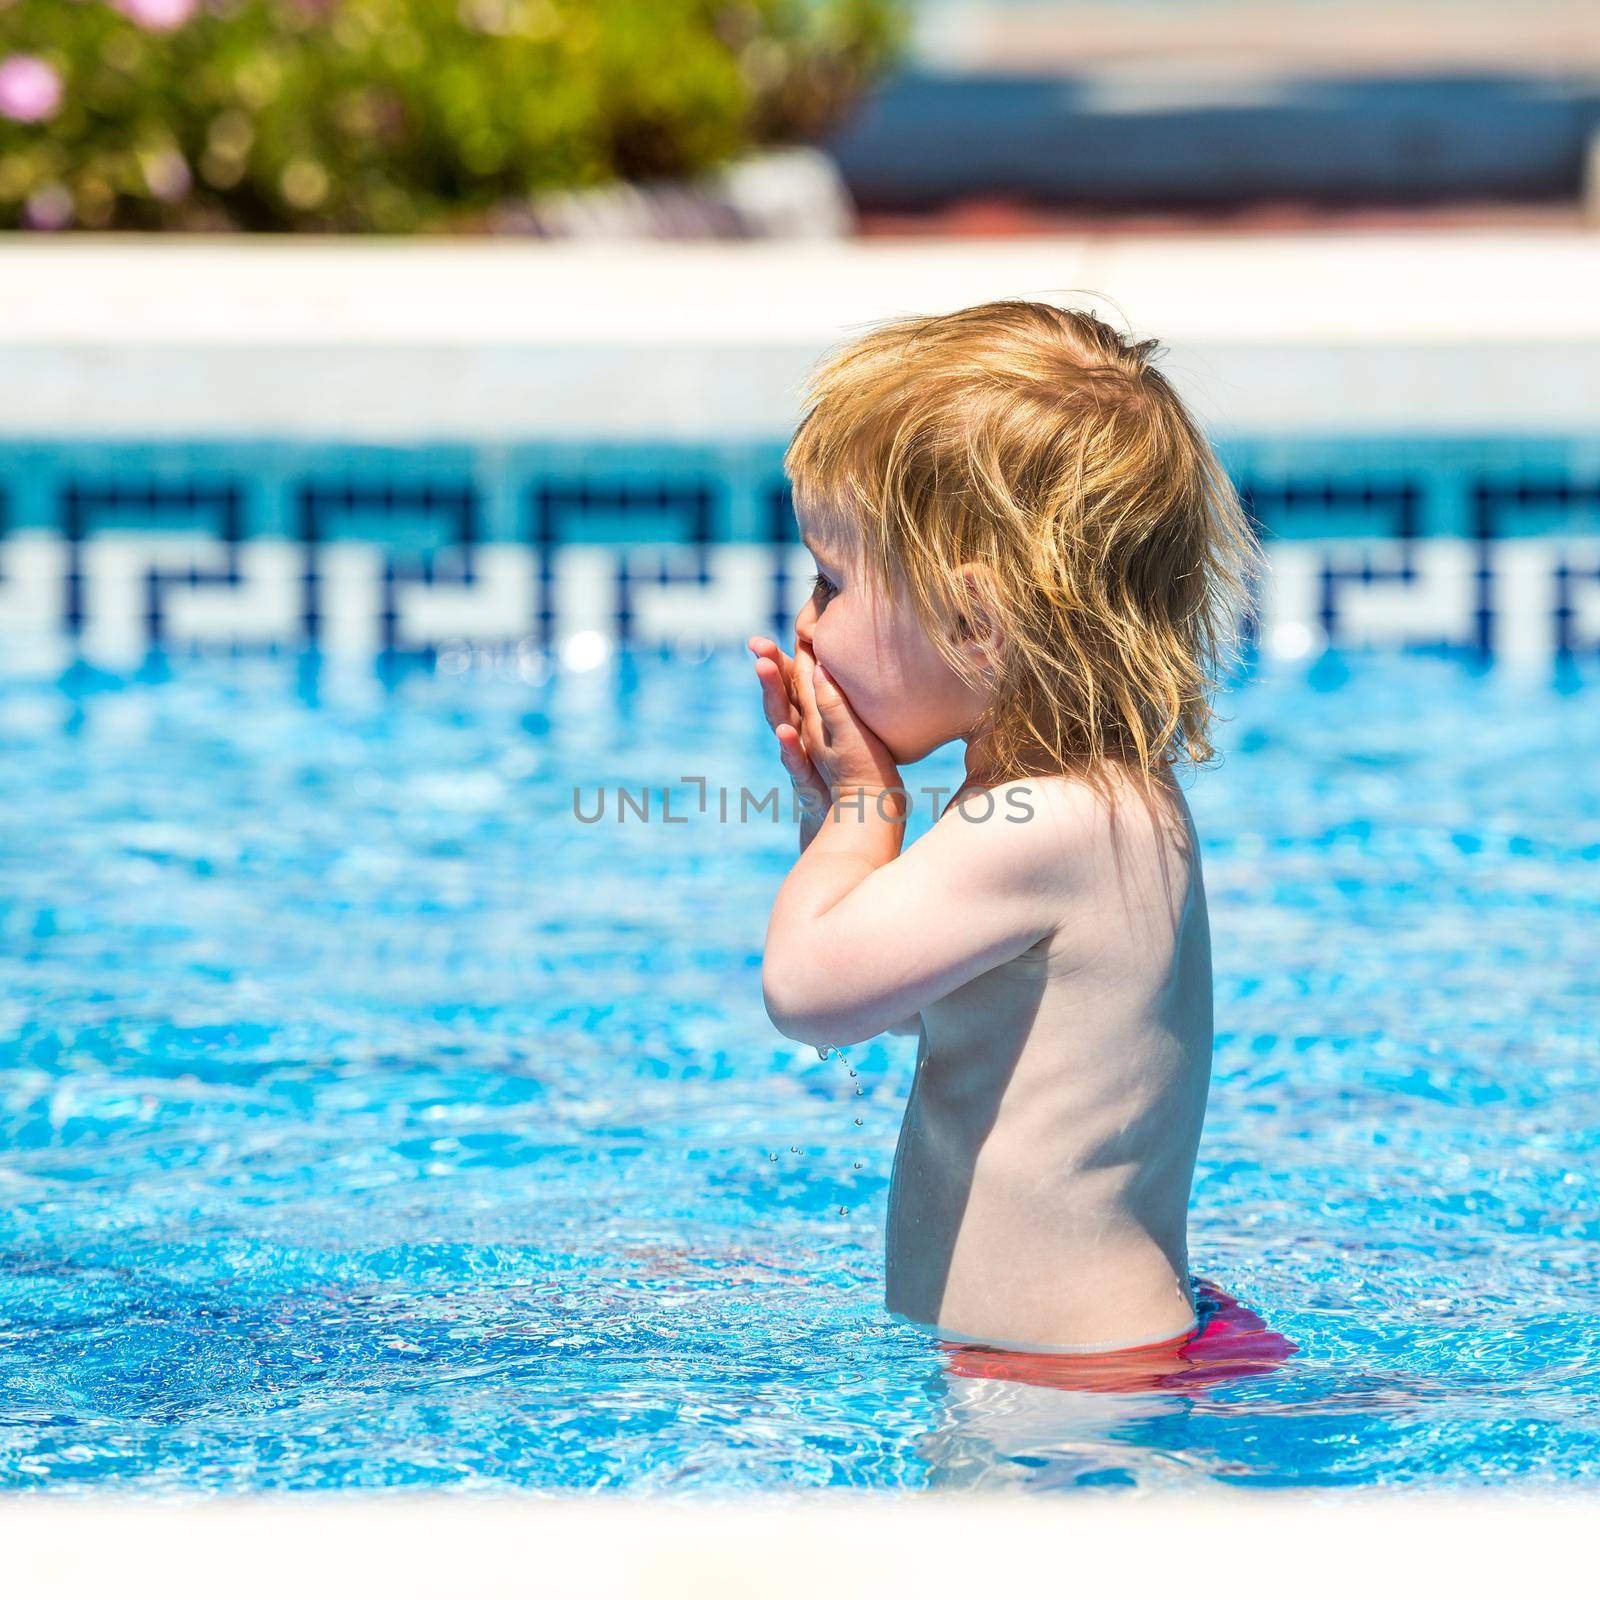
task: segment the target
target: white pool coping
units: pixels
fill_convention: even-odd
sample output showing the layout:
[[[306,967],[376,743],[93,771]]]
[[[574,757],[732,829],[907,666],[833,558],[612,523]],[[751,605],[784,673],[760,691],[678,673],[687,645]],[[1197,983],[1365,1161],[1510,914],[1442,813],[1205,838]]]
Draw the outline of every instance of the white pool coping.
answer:
[[[1052,236],[1011,241],[908,240],[647,242],[622,246],[507,238],[463,241],[23,234],[0,237],[0,434],[20,438],[273,436],[395,441],[549,439],[753,440],[783,437],[794,426],[804,370],[828,348],[881,319],[1016,295],[1091,305],[1170,349],[1164,364],[1213,428],[1244,433],[1394,432],[1574,433],[1600,429],[1600,231],[1478,228],[1455,231]]]
[[[1215,1491],[1153,1496],[824,1493],[717,1502],[606,1497],[450,1498],[402,1495],[217,1499],[195,1503],[138,1499],[0,1500],[8,1592],[18,1596],[159,1596],[163,1600],[281,1600],[282,1595],[490,1600],[501,1595],[681,1600],[838,1600],[844,1596],[1019,1594],[1107,1597],[1186,1594],[1311,1597],[1553,1594],[1583,1587],[1600,1500],[1580,1495]]]

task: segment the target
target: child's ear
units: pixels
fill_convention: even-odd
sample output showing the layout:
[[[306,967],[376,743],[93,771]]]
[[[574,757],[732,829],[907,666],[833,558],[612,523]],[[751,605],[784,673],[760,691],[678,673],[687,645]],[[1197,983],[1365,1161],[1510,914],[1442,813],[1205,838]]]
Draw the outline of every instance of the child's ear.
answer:
[[[954,617],[954,636],[983,665],[991,665],[998,660],[1003,640],[992,596],[992,577],[987,567],[977,563],[966,563],[956,573],[966,594]]]

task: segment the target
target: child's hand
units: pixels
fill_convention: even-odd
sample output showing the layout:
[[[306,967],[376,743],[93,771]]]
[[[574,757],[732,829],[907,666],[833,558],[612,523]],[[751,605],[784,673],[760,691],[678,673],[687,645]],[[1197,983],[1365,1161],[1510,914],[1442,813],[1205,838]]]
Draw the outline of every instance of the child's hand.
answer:
[[[827,809],[832,797],[829,788],[812,763],[800,731],[801,717],[796,697],[796,663],[771,639],[757,636],[748,640],[748,647],[756,655],[755,671],[762,688],[764,713],[778,740],[781,759],[804,809],[819,819]]]
[[[839,687],[815,657],[809,645],[802,641],[797,642],[795,684],[801,734],[815,770],[829,787],[830,801],[843,789],[902,790],[899,768],[885,745],[857,715]]]

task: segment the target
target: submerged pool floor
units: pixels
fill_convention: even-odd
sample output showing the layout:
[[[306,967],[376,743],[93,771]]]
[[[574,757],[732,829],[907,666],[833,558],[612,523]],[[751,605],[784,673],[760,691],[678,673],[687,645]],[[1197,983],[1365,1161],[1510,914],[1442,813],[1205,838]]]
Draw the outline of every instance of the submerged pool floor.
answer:
[[[1428,656],[1283,666],[1226,697],[1225,764],[1190,781],[1210,897],[1217,985],[1217,1061],[1190,1226],[1193,1265],[1299,1347],[1287,1363],[1191,1386],[1107,1394],[963,1377],[881,1307],[883,1202],[915,1041],[886,1037],[825,1060],[773,1032],[760,999],[765,916],[795,847],[790,825],[737,817],[738,791],[782,782],[744,656],[699,662],[630,658],[535,685],[476,673],[334,671],[291,660],[157,663],[135,675],[11,673],[0,686],[0,1487],[49,1491],[364,1488],[701,1493],[849,1485],[875,1489],[1535,1483],[1600,1479],[1600,762],[1600,684],[1528,684]],[[617,788],[651,796],[651,821],[615,821]],[[948,782],[960,752],[945,751],[907,777]],[[579,821],[594,805],[604,785],[612,821]]]

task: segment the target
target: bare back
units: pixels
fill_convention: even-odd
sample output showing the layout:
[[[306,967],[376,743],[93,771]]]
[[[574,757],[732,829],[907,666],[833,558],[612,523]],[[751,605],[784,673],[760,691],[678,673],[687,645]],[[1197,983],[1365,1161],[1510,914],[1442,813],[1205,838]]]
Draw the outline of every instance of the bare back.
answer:
[[[1114,809],[1098,804],[1070,838],[1077,889],[1064,899],[1058,927],[1028,950],[957,988],[923,1010],[916,1073],[896,1153],[888,1210],[886,1301],[888,1310],[950,1338],[1021,1348],[1136,1345],[1172,1337],[1189,1327],[1193,1312],[1187,1276],[1186,1213],[1209,1084],[1213,1024],[1210,939],[1198,843],[1182,791],[1169,784],[1155,808],[1127,789]],[[1039,819],[1041,849],[1060,851],[1061,842]]]

